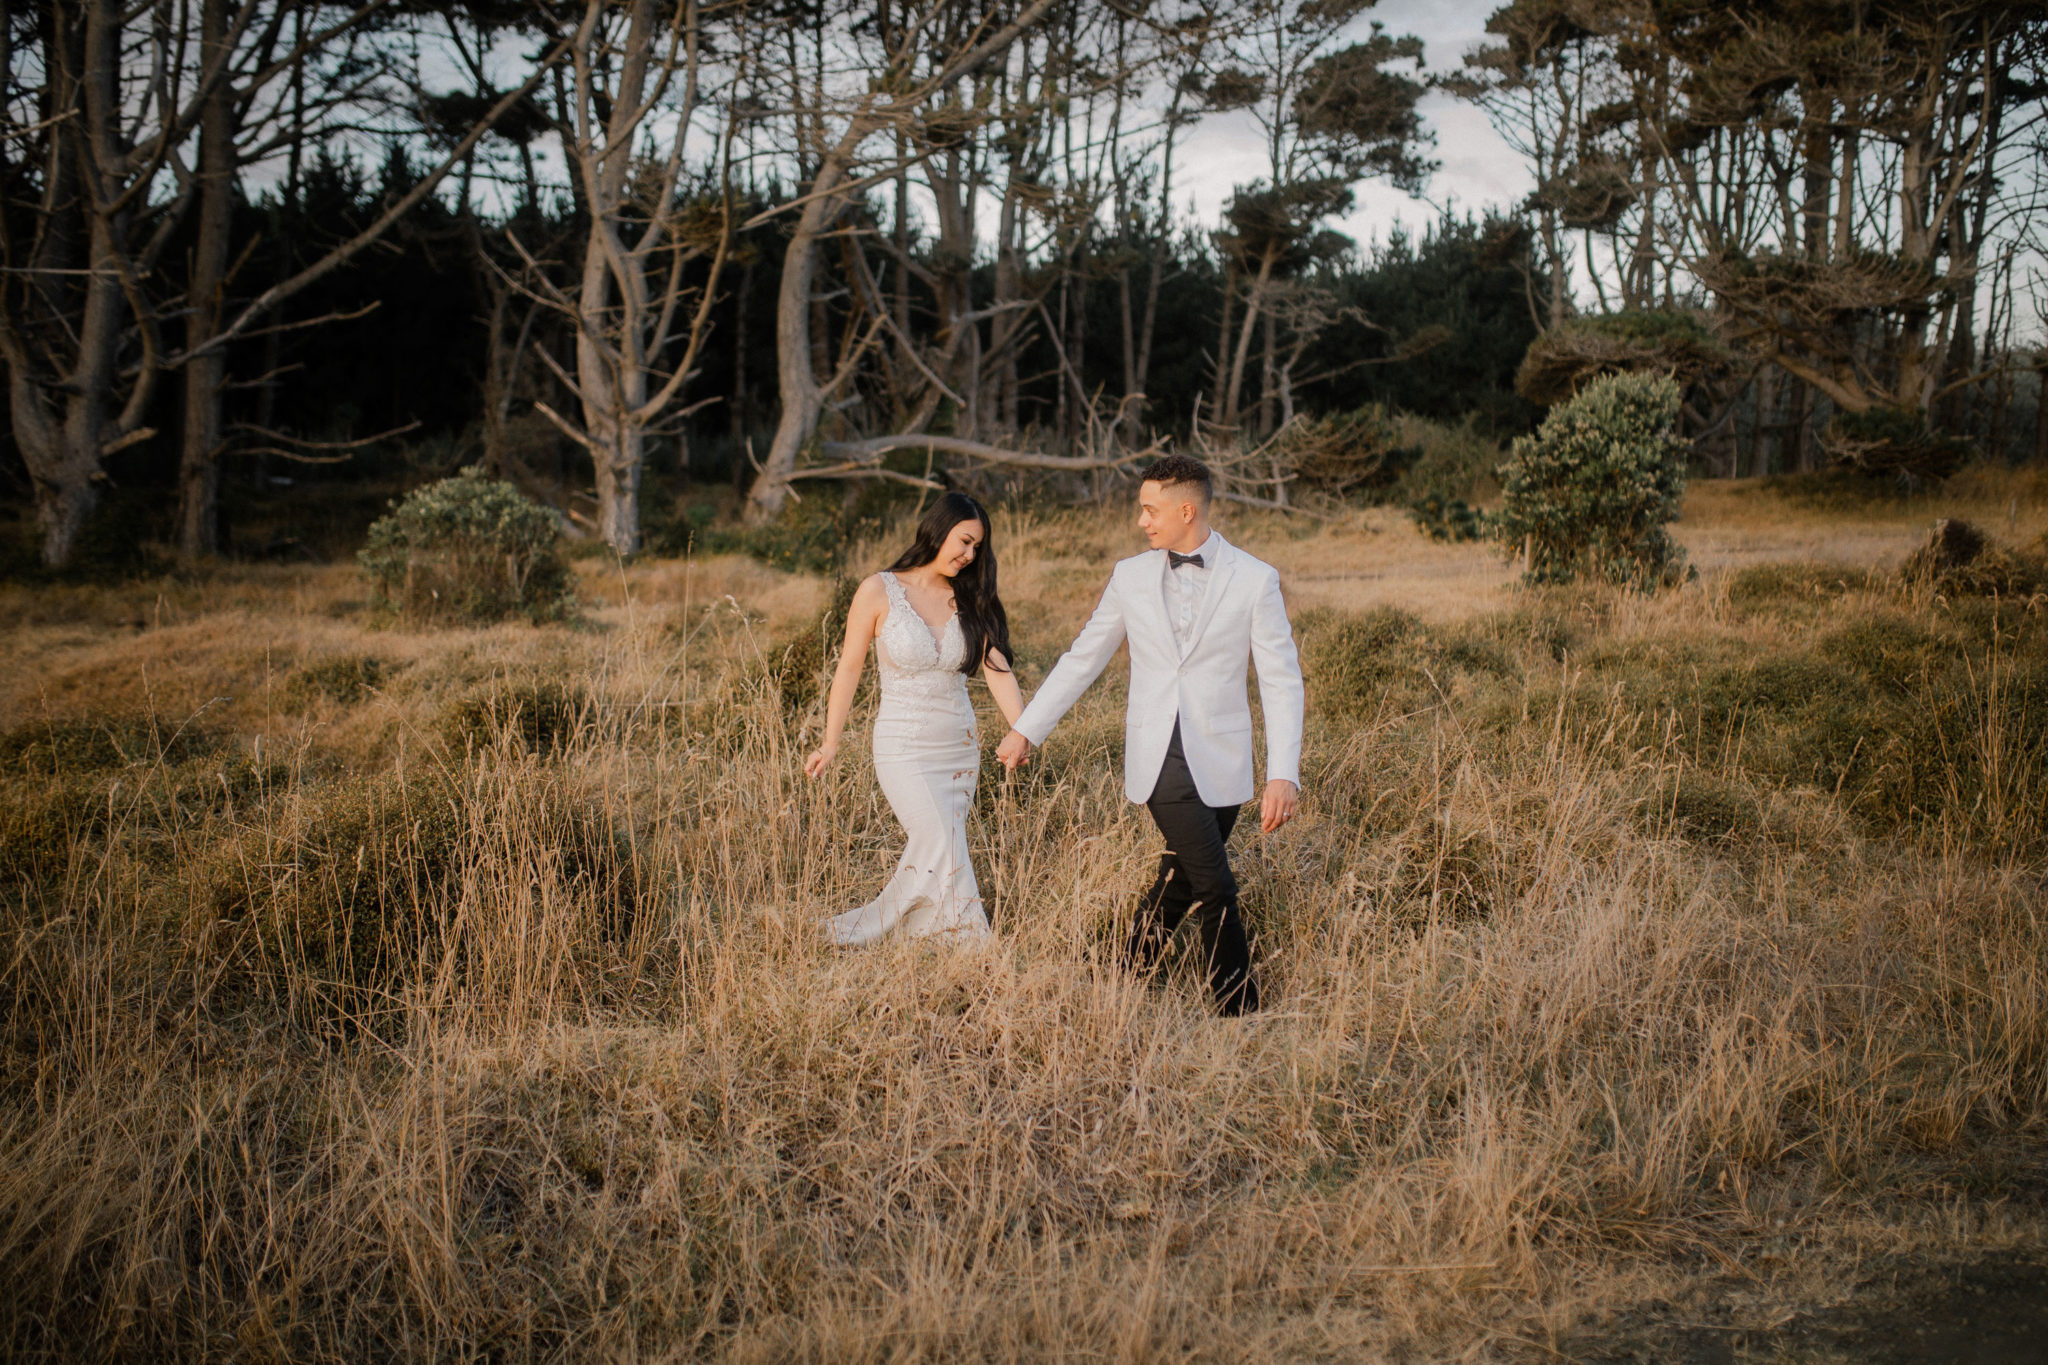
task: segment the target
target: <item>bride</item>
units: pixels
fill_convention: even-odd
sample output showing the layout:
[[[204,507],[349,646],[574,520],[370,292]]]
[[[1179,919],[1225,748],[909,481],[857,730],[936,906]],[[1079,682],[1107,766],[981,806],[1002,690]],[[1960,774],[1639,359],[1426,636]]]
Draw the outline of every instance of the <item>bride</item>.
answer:
[[[960,492],[946,492],[920,521],[912,545],[888,569],[864,580],[851,603],[843,649],[831,685],[824,742],[804,763],[806,775],[819,778],[835,759],[871,641],[875,644],[882,696],[873,735],[875,774],[908,839],[893,877],[874,901],[826,921],[833,940],[842,947],[867,943],[894,932],[906,936],[953,934],[964,940],[984,940],[990,932],[967,849],[966,817],[974,795],[980,759],[975,716],[965,687],[968,678],[981,671],[1006,722],[1015,723],[1023,705],[1011,664],[1007,617],[997,594],[997,566],[988,514],[977,500]]]

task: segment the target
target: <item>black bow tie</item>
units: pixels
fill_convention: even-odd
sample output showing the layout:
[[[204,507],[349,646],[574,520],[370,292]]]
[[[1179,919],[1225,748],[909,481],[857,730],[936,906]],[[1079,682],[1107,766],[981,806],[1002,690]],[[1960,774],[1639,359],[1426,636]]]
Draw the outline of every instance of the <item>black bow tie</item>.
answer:
[[[1170,568],[1177,569],[1186,563],[1199,568],[1204,567],[1204,561],[1201,553],[1183,554],[1169,550],[1169,560]]]

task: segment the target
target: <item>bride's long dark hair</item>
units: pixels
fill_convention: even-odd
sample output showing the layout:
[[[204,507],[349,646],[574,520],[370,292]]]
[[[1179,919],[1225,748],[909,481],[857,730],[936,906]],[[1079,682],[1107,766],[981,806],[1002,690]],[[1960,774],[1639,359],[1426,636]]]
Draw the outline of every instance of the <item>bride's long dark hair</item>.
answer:
[[[956,606],[967,653],[960,671],[971,677],[980,669],[991,648],[999,651],[1007,662],[1013,658],[1006,612],[997,593],[998,565],[994,550],[992,521],[982,503],[961,491],[944,491],[918,523],[912,544],[888,568],[893,574],[933,565],[953,528],[964,521],[978,521],[985,533],[970,563],[952,579]]]

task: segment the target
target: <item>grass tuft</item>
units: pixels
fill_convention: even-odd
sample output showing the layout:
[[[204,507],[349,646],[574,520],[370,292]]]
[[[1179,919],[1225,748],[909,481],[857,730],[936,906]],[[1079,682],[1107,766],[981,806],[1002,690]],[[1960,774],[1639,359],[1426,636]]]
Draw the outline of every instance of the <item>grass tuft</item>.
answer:
[[[372,654],[350,653],[326,658],[306,666],[292,676],[286,686],[287,701],[302,706],[321,697],[340,706],[354,706],[379,690],[397,670],[389,661]]]
[[[521,752],[545,755],[558,754],[594,730],[598,714],[590,693],[578,684],[543,678],[522,680],[501,680],[480,691],[458,698],[448,706],[442,721],[442,734],[453,752],[477,752],[507,745]]]

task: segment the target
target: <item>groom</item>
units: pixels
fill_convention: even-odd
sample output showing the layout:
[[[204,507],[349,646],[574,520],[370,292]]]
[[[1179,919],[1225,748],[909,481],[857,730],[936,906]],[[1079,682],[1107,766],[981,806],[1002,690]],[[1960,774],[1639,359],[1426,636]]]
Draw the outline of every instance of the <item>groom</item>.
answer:
[[[1128,639],[1130,651],[1125,753],[1126,796],[1147,806],[1167,845],[1154,883],[1141,901],[1125,954],[1133,970],[1150,971],[1182,918],[1193,912],[1200,927],[1212,992],[1222,1012],[1232,1016],[1258,1008],[1258,994],[1226,846],[1242,805],[1254,794],[1251,720],[1245,683],[1247,659],[1256,664],[1265,720],[1268,779],[1262,803],[1262,829],[1275,832],[1296,814],[1304,704],[1303,680],[1275,569],[1223,540],[1208,524],[1213,485],[1207,467],[1192,458],[1171,455],[1145,469],[1139,495],[1139,523],[1152,550],[1117,563],[1096,612],[1032,698],[998,749],[998,758],[1012,771],[1029,757]]]

